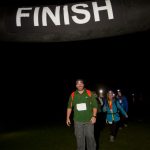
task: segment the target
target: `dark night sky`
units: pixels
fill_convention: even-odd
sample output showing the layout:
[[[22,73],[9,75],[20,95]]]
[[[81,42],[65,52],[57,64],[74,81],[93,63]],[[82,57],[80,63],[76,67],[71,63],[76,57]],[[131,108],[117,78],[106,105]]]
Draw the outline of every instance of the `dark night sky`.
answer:
[[[146,104],[150,102],[148,101],[149,67],[149,60],[148,55],[150,31],[109,38],[91,40],[74,42],[56,43],[1,43],[1,47],[3,46],[1,54],[1,105],[0,103],[1,119],[5,122],[15,122],[19,123],[39,121],[44,122],[52,120],[65,120],[65,110],[70,92],[75,88],[74,82],[76,78],[82,78],[86,79],[87,87],[93,90],[97,90],[102,84],[102,87],[115,89],[120,88],[124,90],[124,92],[128,94],[134,91],[139,94],[141,92],[144,96],[144,100]],[[5,50],[4,48],[8,48],[10,50]],[[16,50],[12,50],[13,47]]]
[[[113,38],[101,39],[85,41],[64,43],[23,43],[2,43],[3,46],[10,49],[9,51],[3,51],[1,57],[2,57],[1,70],[2,78],[1,76],[2,85],[1,106],[2,118],[6,121],[28,122],[29,121],[33,122],[39,120],[46,121],[50,121],[50,118],[58,120],[61,118],[65,120],[65,110],[70,92],[75,89],[74,83],[76,78],[85,78],[87,87],[93,90],[98,90],[99,86],[106,88],[112,88],[114,89],[119,88],[123,89],[128,94],[134,91],[138,94],[140,92],[146,96],[147,96],[149,78],[148,67],[149,65],[145,49],[147,45],[149,33],[136,33],[138,34],[129,35]],[[142,49],[134,53],[130,51],[138,48]],[[149,101],[145,98],[146,103]],[[12,50],[13,46],[16,50]],[[90,51],[86,51],[88,47]]]

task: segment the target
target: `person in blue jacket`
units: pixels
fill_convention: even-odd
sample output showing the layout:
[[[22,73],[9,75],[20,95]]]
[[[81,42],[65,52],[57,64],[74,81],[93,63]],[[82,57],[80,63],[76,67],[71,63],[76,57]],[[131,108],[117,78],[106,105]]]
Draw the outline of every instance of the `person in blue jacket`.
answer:
[[[106,123],[109,125],[110,129],[110,142],[114,142],[115,139],[117,134],[118,124],[118,123],[120,119],[119,112],[117,111],[120,111],[127,119],[128,117],[128,115],[127,114],[116,99],[115,100],[113,91],[108,91],[107,96],[103,109],[104,112],[106,112]]]
[[[117,99],[119,103],[125,111],[127,114],[128,112],[128,101],[126,97],[127,96],[124,96],[120,90],[117,90]],[[121,113],[120,116],[119,128],[122,129],[122,127],[127,127],[127,120]]]

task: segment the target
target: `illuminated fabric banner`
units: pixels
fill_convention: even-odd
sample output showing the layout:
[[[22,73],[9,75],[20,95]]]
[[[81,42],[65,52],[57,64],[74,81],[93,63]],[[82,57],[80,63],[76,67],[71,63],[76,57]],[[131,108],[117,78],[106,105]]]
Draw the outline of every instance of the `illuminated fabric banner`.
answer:
[[[46,42],[73,41],[76,40],[82,40],[115,36],[133,32],[142,31],[150,29],[150,2],[147,0],[143,1],[137,0],[99,0],[95,1],[91,1],[69,4],[63,5],[33,6],[13,8],[4,8],[0,9],[0,40],[9,41]]]

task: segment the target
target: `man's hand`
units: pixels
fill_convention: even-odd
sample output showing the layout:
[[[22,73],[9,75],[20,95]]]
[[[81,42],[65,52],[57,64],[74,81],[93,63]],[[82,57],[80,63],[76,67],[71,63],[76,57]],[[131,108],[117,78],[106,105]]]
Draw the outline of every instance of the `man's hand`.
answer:
[[[128,118],[128,117],[127,113],[125,117]]]
[[[94,124],[96,123],[96,117],[92,117],[91,119],[91,123]]]
[[[70,126],[71,124],[70,118],[67,118],[66,122],[67,126]]]

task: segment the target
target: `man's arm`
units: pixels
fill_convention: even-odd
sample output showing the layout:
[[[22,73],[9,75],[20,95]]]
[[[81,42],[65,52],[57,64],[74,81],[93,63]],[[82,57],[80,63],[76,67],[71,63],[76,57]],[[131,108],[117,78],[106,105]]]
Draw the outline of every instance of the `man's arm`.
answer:
[[[96,123],[97,110],[97,108],[93,108],[93,115],[91,119],[92,124]]]
[[[93,108],[93,116],[96,116],[97,114],[97,108]]]
[[[91,119],[92,124],[96,123],[96,119],[98,106],[96,98],[92,95],[92,103],[93,111],[93,115]]]
[[[66,122],[67,126],[70,126],[71,124],[70,117],[72,110],[71,108],[67,108],[67,113]]]
[[[71,124],[70,117],[72,110],[72,104],[73,106],[72,102],[72,98],[71,95],[68,102],[67,111],[66,118],[66,122],[67,126],[70,126]]]

